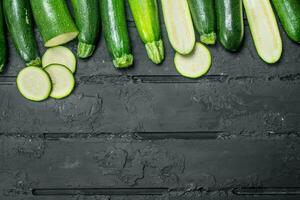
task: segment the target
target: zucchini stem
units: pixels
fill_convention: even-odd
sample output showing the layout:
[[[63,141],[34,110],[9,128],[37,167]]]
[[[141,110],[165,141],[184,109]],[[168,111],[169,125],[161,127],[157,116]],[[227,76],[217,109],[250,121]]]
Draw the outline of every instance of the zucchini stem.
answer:
[[[158,41],[150,42],[146,44],[145,45],[147,52],[148,56],[152,61],[153,63],[158,64],[162,62],[164,58],[164,46],[162,40],[160,40]]]
[[[114,66],[117,68],[126,68],[132,65],[133,63],[133,56],[130,54],[124,54],[124,55],[118,58],[115,58],[113,61]]]
[[[214,32],[212,32],[208,34],[204,34],[200,36],[200,41],[204,43],[204,44],[211,45],[215,44],[216,40],[216,33]]]
[[[92,55],[94,51],[95,47],[96,46],[92,44],[82,43],[84,42],[79,42],[78,45],[77,49],[77,53],[78,57],[82,58],[86,58]]]

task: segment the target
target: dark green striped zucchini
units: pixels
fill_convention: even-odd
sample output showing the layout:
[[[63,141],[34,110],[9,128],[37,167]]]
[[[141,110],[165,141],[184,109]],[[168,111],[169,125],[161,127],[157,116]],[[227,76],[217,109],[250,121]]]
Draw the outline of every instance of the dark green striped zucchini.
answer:
[[[216,38],[216,34],[215,27],[216,29],[215,21],[215,17],[214,0],[187,0],[190,8],[194,24],[196,28],[200,35],[200,41],[206,44],[215,44]]]
[[[129,0],[129,3],[137,29],[141,38],[144,43],[149,57],[153,62],[157,64],[161,63],[164,58],[164,47],[163,42],[161,38],[161,34],[159,18],[157,0]]]
[[[78,43],[77,53],[78,57],[82,58],[86,58],[92,55],[94,51],[95,47],[95,43],[97,39],[99,33],[100,25],[99,1],[100,0],[71,0],[71,3],[74,11],[75,21],[80,33],[78,37],[79,42]]]
[[[4,14],[8,30],[15,46],[18,52],[27,65],[40,65],[41,63],[37,46],[33,29],[33,23],[30,5],[28,0],[3,0],[3,6]]]
[[[284,29],[289,37],[290,38],[294,41],[300,43],[300,0],[273,0],[273,4],[276,10]]]
[[[32,0],[30,1],[35,21],[38,27],[44,41],[46,47],[51,47],[61,45],[66,43],[76,38],[79,33],[77,28],[68,10],[67,5],[65,0]]]
[[[6,62],[7,56],[7,51],[5,35],[4,28],[3,13],[1,0],[0,2],[0,73],[4,71],[4,66]]]
[[[109,51],[113,58],[113,62],[116,68],[125,68],[133,64],[133,57],[131,53],[131,48],[127,25],[126,21],[125,6],[123,0],[100,0],[100,10],[105,41],[106,41],[106,45]]]
[[[223,46],[228,50],[232,51],[236,51],[240,48],[244,35],[243,9],[242,4],[242,0],[216,0],[217,25],[218,29],[218,39]]]

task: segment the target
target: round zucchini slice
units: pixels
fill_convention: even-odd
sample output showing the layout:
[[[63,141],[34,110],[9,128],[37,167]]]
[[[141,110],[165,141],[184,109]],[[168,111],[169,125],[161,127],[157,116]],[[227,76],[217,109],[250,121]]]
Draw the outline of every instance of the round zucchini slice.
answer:
[[[17,87],[21,94],[26,98],[33,101],[42,101],[48,98],[51,92],[52,85],[51,82],[50,78],[48,75],[42,68],[34,66],[30,66],[25,68],[20,71],[17,77]]]
[[[71,50],[63,46],[56,46],[58,47],[49,48],[44,54],[42,58],[42,64],[43,68],[47,67],[48,65],[55,64],[60,64],[65,66],[70,69],[73,74],[76,70],[76,58],[74,54],[73,54]]]
[[[51,79],[52,83],[52,90],[50,94],[50,97],[57,99],[61,99],[70,95],[74,88],[75,84],[75,79],[71,71],[66,67],[62,65],[58,64],[53,64],[46,67],[45,70],[49,75]]]
[[[198,78],[202,76],[208,72],[211,66],[212,62],[211,54],[207,47],[200,43],[196,43],[194,50],[189,54],[187,55],[182,55],[178,53],[175,54],[174,62],[175,62],[176,69],[179,73],[185,77],[192,78]]]

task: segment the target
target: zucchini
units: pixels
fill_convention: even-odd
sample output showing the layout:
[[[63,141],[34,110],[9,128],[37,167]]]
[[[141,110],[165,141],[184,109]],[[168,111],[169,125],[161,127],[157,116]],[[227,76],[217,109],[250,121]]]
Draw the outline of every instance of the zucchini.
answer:
[[[40,65],[41,63],[33,29],[33,24],[32,15],[29,2],[28,0],[3,0],[3,7],[4,15],[8,30],[13,41],[14,45],[22,59],[25,61],[27,66],[34,65]]]
[[[291,39],[296,42],[300,43],[300,1],[298,0],[273,0],[273,4],[276,10],[280,20],[283,27],[290,39]]]
[[[46,67],[45,70],[49,75],[51,79],[52,85],[52,90],[50,94],[50,97],[57,99],[61,99],[70,95],[73,90],[75,86],[75,79],[71,71],[66,67],[62,65],[57,64],[53,64]]]
[[[159,18],[157,0],[129,0],[129,3],[137,29],[142,40],[145,44],[148,56],[152,61],[153,63],[157,64],[161,63],[164,58],[164,47],[163,42],[161,38],[161,34]]]
[[[125,68],[131,66],[133,62],[133,57],[131,53],[131,48],[126,19],[124,0],[100,0],[100,10],[102,21],[102,25],[104,33],[104,36],[109,53],[111,54],[113,59],[113,63],[116,68]]]
[[[42,64],[43,68],[47,67],[48,65],[55,64],[60,64],[65,66],[73,72],[71,73],[75,73],[76,69],[76,58],[74,54],[73,54],[71,50],[63,46],[56,46],[58,47],[54,47],[47,49],[42,58]]]
[[[192,20],[188,4],[186,0],[161,0],[164,19],[168,35],[169,40],[172,46],[178,53],[183,54],[189,54],[193,50],[195,43],[195,34]]]
[[[200,41],[208,45],[215,44],[216,40],[216,30],[215,17],[214,0],[188,0],[189,7],[192,15],[193,21],[197,31],[199,32],[200,36]]]
[[[71,3],[73,8],[75,19],[76,24],[80,32],[78,36],[78,40],[79,40],[77,49],[77,53],[78,57],[82,58],[86,58],[91,56],[93,54],[95,47],[95,43],[97,39],[99,33],[100,25],[99,1],[100,0],[71,0]]]
[[[4,28],[3,17],[2,2],[0,2],[0,73],[4,71],[4,66],[6,62],[7,58],[7,51],[5,35]]]
[[[282,53],[282,42],[280,34],[274,13],[272,9],[270,1],[266,0],[243,0],[244,7],[246,12],[247,18],[256,49],[260,57],[267,63],[273,63],[277,62],[280,58]]]
[[[30,66],[25,68],[20,71],[17,77],[16,84],[17,82],[17,87],[21,94],[26,98],[33,101],[42,101],[48,98],[50,94],[52,87],[51,81],[49,76],[48,75],[42,68],[34,66]]]
[[[218,39],[223,46],[228,50],[232,51],[236,51],[240,48],[244,35],[244,28],[243,11],[242,0],[216,0],[217,25],[218,29]]]
[[[67,5],[65,0],[30,0],[31,5],[35,21],[44,41],[46,47],[51,47],[56,46],[67,43],[77,37],[79,33],[77,28],[68,10]]]
[[[212,61],[211,56],[211,54],[207,47],[200,43],[196,43],[194,50],[188,55],[182,55],[178,53],[175,54],[174,62],[176,67],[176,69],[182,76],[190,78],[198,78],[202,76],[208,72],[211,66]]]

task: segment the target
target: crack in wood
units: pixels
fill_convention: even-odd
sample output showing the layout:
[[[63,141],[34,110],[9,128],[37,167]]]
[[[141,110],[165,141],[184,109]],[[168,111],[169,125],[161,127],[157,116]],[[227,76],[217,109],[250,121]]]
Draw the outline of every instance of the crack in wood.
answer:
[[[82,76],[77,78],[77,82],[80,84],[101,84],[112,83],[116,84],[120,83],[121,84],[129,82],[132,82],[136,84],[143,83],[158,83],[162,84],[179,83],[190,83],[213,82],[217,82],[222,83],[235,81],[238,82],[243,81],[241,82],[267,81],[265,82],[278,81],[293,82],[298,83],[300,80],[300,73],[295,73],[297,74],[277,75],[265,77],[261,76],[238,76],[234,77],[227,75],[207,75],[202,77],[198,79],[190,79],[183,77],[179,75],[102,75]],[[11,85],[15,84],[16,76],[0,76],[0,85]]]
[[[251,195],[263,196],[264,195],[276,196],[283,195],[296,195],[296,196],[300,195],[300,187],[282,187],[278,188],[262,187],[253,187],[231,188],[222,188],[208,189],[200,188],[196,190],[188,190],[184,188],[172,188],[172,189],[161,187],[157,188],[153,188],[147,187],[149,188],[33,188],[31,191],[33,196],[66,196],[81,195],[85,196],[96,195],[122,196],[149,195],[153,196],[156,195],[163,195],[168,193],[177,192],[208,192],[206,193],[215,192],[221,192],[225,191],[230,192],[234,195],[240,196]]]
[[[234,195],[300,195],[300,187],[295,187],[285,188],[287,187],[277,188],[259,187],[250,187],[248,188],[237,188],[232,191]]]
[[[116,196],[123,195],[162,195],[167,192],[168,192],[168,188],[35,188],[33,189],[32,190],[32,194],[36,196],[45,196],[60,195],[64,196],[75,195],[118,195]]]

